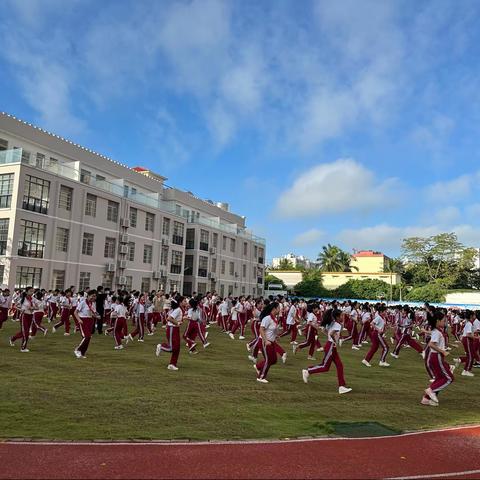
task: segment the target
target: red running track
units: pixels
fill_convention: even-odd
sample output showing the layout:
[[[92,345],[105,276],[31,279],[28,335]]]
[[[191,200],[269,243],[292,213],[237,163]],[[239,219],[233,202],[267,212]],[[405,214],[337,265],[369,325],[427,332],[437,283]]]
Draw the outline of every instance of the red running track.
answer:
[[[96,443],[10,442],[0,443],[0,479],[7,479],[185,479],[227,479],[336,478],[340,479],[367,478],[480,478],[480,425],[394,436],[360,439],[326,439],[298,441],[200,443]]]

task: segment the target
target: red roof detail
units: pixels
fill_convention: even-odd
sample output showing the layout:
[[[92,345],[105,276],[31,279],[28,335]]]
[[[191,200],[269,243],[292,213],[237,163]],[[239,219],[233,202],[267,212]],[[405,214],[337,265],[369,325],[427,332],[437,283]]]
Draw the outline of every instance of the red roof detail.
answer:
[[[137,172],[142,172],[147,171],[149,170],[143,167],[134,167],[131,169]]]
[[[352,255],[352,257],[383,257],[385,256],[383,253],[370,250],[366,250],[364,251],[360,251]]]

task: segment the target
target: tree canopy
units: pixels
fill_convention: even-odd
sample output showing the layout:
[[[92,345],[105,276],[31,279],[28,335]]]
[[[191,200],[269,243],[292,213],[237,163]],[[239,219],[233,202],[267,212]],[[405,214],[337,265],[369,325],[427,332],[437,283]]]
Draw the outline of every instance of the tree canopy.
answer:
[[[343,251],[340,247],[330,244],[330,243],[322,247],[322,251],[318,254],[317,261],[319,262],[321,270],[325,272],[349,272],[352,268],[350,264],[352,256],[347,252]]]

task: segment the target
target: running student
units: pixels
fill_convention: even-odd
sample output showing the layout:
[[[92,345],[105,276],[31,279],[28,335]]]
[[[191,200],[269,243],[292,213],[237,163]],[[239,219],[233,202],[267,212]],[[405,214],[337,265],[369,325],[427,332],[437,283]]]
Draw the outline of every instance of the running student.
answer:
[[[309,360],[316,360],[314,354],[316,347],[316,340],[318,332],[318,328],[317,317],[320,313],[320,309],[318,304],[309,304],[307,307],[307,322],[306,339],[304,342],[297,345],[295,344],[292,345],[293,353],[296,354],[298,350],[309,347],[309,354],[307,358]]]
[[[48,332],[47,328],[42,326],[42,321],[45,313],[45,309],[46,305],[43,299],[44,295],[43,295],[42,291],[38,290],[33,297],[34,311],[33,315],[33,319],[31,327],[30,338],[34,338],[38,330],[42,332],[45,337]]]
[[[203,345],[204,349],[211,345],[207,341],[202,330],[201,325],[201,311],[198,305],[198,301],[194,299],[189,299],[189,305],[190,307],[187,313],[187,316],[189,320],[189,323],[184,333],[183,337],[186,342],[190,354],[197,354],[196,345],[197,345],[195,341],[197,336],[199,337]]]
[[[321,326],[324,327],[327,334],[328,339],[324,347],[324,356],[322,364],[302,370],[302,375],[304,383],[308,383],[309,376],[312,374],[328,372],[332,362],[334,363],[337,371],[337,376],[339,388],[338,390],[339,394],[344,394],[349,392],[353,389],[346,387],[345,381],[343,373],[343,365],[337,350],[337,345],[342,327],[339,322],[341,315],[341,311],[337,309],[329,309],[324,313]]]
[[[470,310],[465,310],[465,323],[462,334],[462,343],[464,347],[465,352],[465,356],[463,356],[454,360],[456,364],[464,363],[464,369],[462,372],[462,376],[474,377],[474,375],[471,371],[473,366],[474,358],[474,341],[473,322],[475,318],[475,313]]]
[[[82,337],[82,341],[74,351],[74,355],[78,358],[86,358],[86,354],[90,341],[95,322],[99,315],[97,314],[96,307],[96,290],[89,290],[86,298],[82,298],[78,304],[75,311],[75,318],[77,319]]]
[[[421,401],[421,405],[438,406],[438,393],[452,383],[454,379],[451,366],[444,360],[448,353],[445,347],[445,341],[443,333],[445,327],[446,321],[445,311],[438,309],[428,316],[428,322],[431,328],[430,340],[428,344],[428,353],[426,359],[427,370],[433,377],[433,381],[429,387],[425,390],[424,395]]]
[[[175,371],[178,370],[177,364],[180,351],[180,326],[183,321],[183,313],[182,309],[186,308],[187,302],[185,298],[181,296],[171,300],[171,310],[168,315],[167,322],[167,343],[158,344],[156,348],[156,356],[158,357],[162,351],[171,353],[171,358],[167,369]]]
[[[403,306],[401,315],[398,326],[401,334],[391,355],[393,357],[397,359],[399,355],[401,347],[405,344],[409,345],[420,354],[421,354],[423,350],[420,344],[414,340],[411,336],[412,329],[413,327],[414,315],[412,311],[409,306]]]
[[[29,349],[27,348],[30,330],[33,320],[34,307],[33,296],[34,289],[31,287],[21,293],[19,300],[20,320],[21,330],[10,338],[10,346],[14,346],[14,342],[18,339],[22,338],[21,347],[21,352],[29,352]]]
[[[362,364],[368,367],[372,366],[370,362],[380,345],[382,348],[382,352],[379,364],[380,367],[387,367],[391,366],[386,361],[386,357],[389,351],[389,348],[385,340],[384,335],[386,322],[384,318],[385,312],[385,307],[382,305],[378,305],[375,310],[375,315],[373,320],[371,323],[371,327],[373,327],[371,334],[371,340],[372,342],[371,347],[364,359],[362,360]]]

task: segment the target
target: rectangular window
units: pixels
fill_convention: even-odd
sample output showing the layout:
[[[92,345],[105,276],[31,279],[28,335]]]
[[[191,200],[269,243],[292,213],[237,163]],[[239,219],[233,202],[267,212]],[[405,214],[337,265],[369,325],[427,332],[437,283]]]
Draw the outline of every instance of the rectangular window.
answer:
[[[128,260],[133,262],[135,259],[135,242],[129,242],[128,245]]]
[[[107,258],[115,258],[116,243],[116,239],[111,237],[106,237],[105,241],[104,250],[104,257]]]
[[[113,272],[105,272],[102,276],[102,285],[104,289],[113,289]]]
[[[50,181],[28,175],[25,176],[24,192],[22,208],[31,211],[44,214],[48,214]]]
[[[58,227],[56,233],[56,250],[62,252],[66,252],[68,251],[69,239],[69,229],[60,227]]]
[[[134,227],[134,229],[137,225],[137,222],[138,212],[137,208],[131,207],[130,207],[129,211],[130,227]]]
[[[83,235],[82,248],[82,254],[91,256],[93,255],[94,235],[90,233],[84,233]]]
[[[263,248],[259,248],[259,252],[258,263],[263,264],[264,262],[264,250]]]
[[[182,252],[173,250],[172,252],[171,269],[171,273],[174,274],[181,274],[182,264]]]
[[[61,184],[60,190],[58,207],[64,209],[68,211],[71,211],[72,205],[73,193],[73,189],[69,187],[62,185]]]
[[[16,272],[16,281],[15,288],[28,288],[26,287],[41,288],[42,268],[30,267],[22,266],[18,266]]]
[[[217,233],[213,233],[212,236],[212,246],[215,248],[217,248],[218,244],[218,235]]]
[[[11,208],[11,202],[13,187],[14,173],[10,174],[4,174],[0,175],[0,208]]]
[[[242,277],[245,278],[246,278],[247,275],[246,270],[246,266],[247,268],[246,264],[243,264],[242,267]]]
[[[190,276],[193,275],[193,267],[194,259],[193,255],[186,255],[185,258],[184,275]]]
[[[226,268],[226,264],[225,260],[222,260],[221,263],[221,274],[224,275],[225,273]]]
[[[206,294],[207,288],[207,284],[202,282],[201,284],[200,281],[197,285],[198,293],[204,295]]]
[[[146,264],[151,264],[152,262],[152,258],[153,250],[151,245],[144,245],[143,258],[143,263]]]
[[[65,270],[53,270],[52,279],[52,287],[54,290],[57,289],[61,291],[65,289]]]
[[[8,141],[4,139],[0,138],[0,151],[3,151],[8,149]]]
[[[222,250],[224,250],[225,251],[227,247],[226,244],[227,246],[227,238],[228,237],[224,236],[222,238]]]
[[[29,164],[30,162],[31,154],[32,153],[24,149],[22,149],[22,155],[21,159],[22,163],[24,163]]]
[[[46,225],[39,223],[26,220],[21,220],[18,247],[18,255],[20,256],[36,258],[43,258],[44,254],[45,242]]]
[[[96,217],[97,196],[90,194],[87,193],[86,197],[85,210],[85,215],[88,216]]]
[[[189,249],[194,249],[195,247],[195,229],[188,228],[186,234],[186,248]]]
[[[116,202],[112,201],[108,201],[107,212],[107,220],[116,223],[118,222],[119,204]]]
[[[0,265],[0,282],[3,284],[5,269],[5,265],[1,264],[3,265]]]
[[[205,230],[202,229],[200,232],[200,250],[207,251],[208,251],[209,247],[209,232]]]
[[[258,248],[255,244],[254,249],[254,258],[256,259],[258,255]]]
[[[161,250],[161,254],[160,265],[163,266],[167,266],[168,264],[168,247],[166,246],[162,246]]]
[[[9,219],[7,218],[5,219],[0,219],[0,255],[5,255],[8,241]]]
[[[91,172],[87,170],[83,169],[81,169],[80,178],[80,182],[88,185],[89,184],[91,183]]]
[[[248,253],[248,243],[246,242],[244,242],[243,247],[243,254],[245,257]]]
[[[141,284],[141,292],[150,292],[151,288],[151,279],[148,277],[142,277]]]
[[[154,231],[155,215],[147,212],[146,214],[145,223],[145,231],[155,232]]]
[[[133,277],[131,276],[126,276],[125,279],[126,279],[125,288],[127,291],[131,291],[133,287]]]
[[[207,277],[208,263],[208,257],[204,256],[199,256],[198,275],[200,277]]]
[[[170,219],[168,218],[164,218],[163,221],[162,230],[162,234],[166,236],[170,236]]]
[[[173,235],[172,242],[177,245],[183,245],[184,235],[184,224],[180,222],[174,221],[173,226]]]
[[[35,165],[37,168],[41,168],[43,169],[45,165],[45,155],[37,152],[36,155],[35,161]]]
[[[86,291],[90,289],[91,272],[80,272],[79,285],[79,291]]]
[[[216,258],[212,258],[211,266],[211,270],[214,274],[216,272],[217,268],[217,260]]]
[[[235,239],[230,239],[230,251],[233,253],[235,253],[236,249],[236,243]]]
[[[234,275],[234,262],[229,262],[229,275],[232,276]]]

